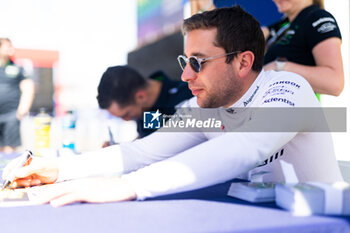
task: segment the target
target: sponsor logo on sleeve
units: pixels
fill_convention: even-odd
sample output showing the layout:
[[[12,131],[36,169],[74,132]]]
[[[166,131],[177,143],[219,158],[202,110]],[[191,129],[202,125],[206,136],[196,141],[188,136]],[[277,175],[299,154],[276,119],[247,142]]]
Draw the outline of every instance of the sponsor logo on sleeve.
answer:
[[[259,88],[259,86],[257,86],[255,90],[249,98],[245,101],[244,102],[244,106],[247,106],[252,100],[256,94]]]
[[[276,160],[281,157],[282,157],[283,153],[284,153],[284,149],[281,149],[281,150],[277,152],[273,155],[272,155],[267,159],[260,165],[258,167],[264,166]]]
[[[291,90],[282,85],[283,86],[276,86],[269,89],[264,93],[263,97],[264,99],[267,95],[268,96],[282,95],[289,94],[294,95],[294,91]]]
[[[291,106],[295,106],[295,103],[285,98],[271,98],[264,100],[263,104],[264,103],[279,102],[285,103]]]
[[[279,81],[275,82],[269,85],[269,87],[270,87],[281,84],[290,85],[299,89],[300,87],[300,85],[294,82],[290,81]]]
[[[337,26],[335,24],[328,22],[323,24],[316,30],[321,33],[326,33],[334,30]]]
[[[329,17],[324,17],[322,18],[321,18],[311,24],[313,25],[311,26],[315,27],[322,23],[327,22],[331,22],[335,23],[335,20],[333,18]]]

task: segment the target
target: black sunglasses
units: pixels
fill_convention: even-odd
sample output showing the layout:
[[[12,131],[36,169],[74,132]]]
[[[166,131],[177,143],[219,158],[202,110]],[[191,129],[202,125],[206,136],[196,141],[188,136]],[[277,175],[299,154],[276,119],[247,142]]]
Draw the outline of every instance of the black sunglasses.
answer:
[[[183,55],[179,55],[177,59],[179,63],[182,70],[184,70],[188,62],[193,70],[194,71],[198,74],[201,70],[203,62],[204,63],[210,60],[211,60],[225,56],[230,55],[237,53],[239,53],[242,51],[234,51],[236,52],[232,52],[216,56],[214,56],[206,58],[199,58],[195,56],[190,56],[188,59],[187,57]]]

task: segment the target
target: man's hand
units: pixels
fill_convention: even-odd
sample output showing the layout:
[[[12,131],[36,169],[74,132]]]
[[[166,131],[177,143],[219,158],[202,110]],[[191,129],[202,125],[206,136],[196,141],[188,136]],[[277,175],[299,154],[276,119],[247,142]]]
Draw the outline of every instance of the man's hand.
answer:
[[[34,157],[30,162],[23,167],[19,169],[15,174],[15,179],[11,187],[26,187],[43,184],[48,184],[53,183],[57,180],[58,176],[58,165],[57,160]],[[10,162],[5,168],[2,174],[3,181],[5,180],[12,169],[13,169],[17,162],[18,158]]]
[[[17,110],[16,114],[16,118],[20,121],[22,120],[26,113],[27,115],[27,112],[25,112]]]
[[[35,202],[43,204],[46,203],[50,203],[53,207],[57,207],[76,202],[83,202],[100,203],[122,201],[132,200],[136,198],[136,195],[132,188],[124,180],[119,177],[94,177],[88,178],[80,179],[53,184],[42,188],[43,188],[40,192],[36,194]]]

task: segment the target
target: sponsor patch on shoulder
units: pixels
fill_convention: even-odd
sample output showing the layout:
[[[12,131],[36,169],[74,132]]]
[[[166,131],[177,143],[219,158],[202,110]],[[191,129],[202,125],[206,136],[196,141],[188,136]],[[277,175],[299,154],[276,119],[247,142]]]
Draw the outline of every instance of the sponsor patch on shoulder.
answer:
[[[331,22],[335,23],[335,20],[333,18],[329,17],[323,17],[319,19],[312,23],[312,26],[315,27],[322,23],[327,22]]]
[[[316,30],[321,33],[326,33],[334,30],[337,26],[334,24],[330,22],[328,22],[323,24]]]

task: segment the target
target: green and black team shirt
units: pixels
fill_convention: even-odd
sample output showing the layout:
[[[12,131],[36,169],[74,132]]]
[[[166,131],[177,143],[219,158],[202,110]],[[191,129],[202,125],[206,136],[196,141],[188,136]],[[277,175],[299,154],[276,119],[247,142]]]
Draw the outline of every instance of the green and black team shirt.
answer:
[[[175,107],[182,102],[193,97],[193,96],[186,82],[179,81],[175,81],[168,78],[166,74],[161,71],[157,71],[150,76],[150,79],[158,81],[162,83],[161,90],[159,95],[153,107],[146,111],[155,111],[159,110],[160,113],[167,115],[173,115],[176,111]],[[156,129],[145,129],[143,126],[143,119],[137,119],[137,131],[140,138],[144,137],[156,131]]]
[[[315,66],[315,61],[311,50],[320,42],[332,37],[337,37],[341,39],[341,34],[335,18],[328,12],[320,8],[316,5],[312,5],[306,8],[299,13],[295,20],[290,23],[285,19],[280,22],[269,27],[271,36],[267,42],[267,46],[271,46],[267,50],[264,60],[264,64],[266,64],[277,59],[278,58],[304,65]]]
[[[0,114],[4,114],[12,111],[16,111],[18,106],[21,94],[20,90],[19,85],[21,81],[27,78],[22,68],[18,66],[11,61],[4,66],[0,66]]]

